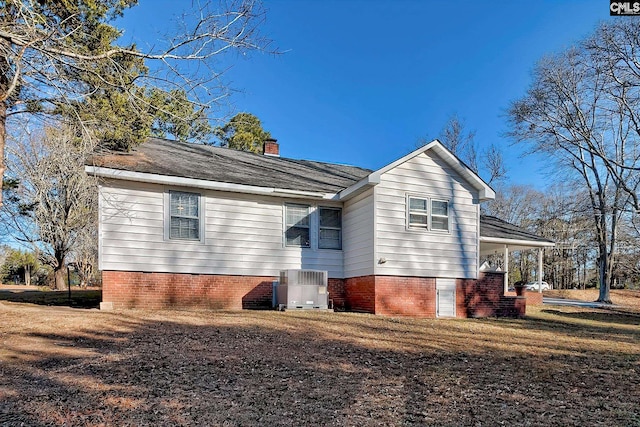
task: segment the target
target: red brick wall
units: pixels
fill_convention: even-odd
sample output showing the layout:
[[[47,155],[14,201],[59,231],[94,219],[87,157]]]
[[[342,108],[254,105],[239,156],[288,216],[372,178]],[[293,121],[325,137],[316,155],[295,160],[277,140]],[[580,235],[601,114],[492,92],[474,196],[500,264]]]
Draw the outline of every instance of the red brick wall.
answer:
[[[272,282],[278,278],[263,276],[239,276],[103,271],[103,301],[113,303],[114,308],[135,308],[156,309],[176,307],[196,307],[220,309],[272,308]],[[387,276],[363,276],[349,279],[329,279],[329,295],[335,308],[385,315],[399,316],[436,317],[436,280],[432,278]],[[503,296],[502,274],[482,273],[478,280],[458,280],[456,297],[457,317],[475,317],[498,316],[519,317],[525,314],[526,301],[524,297]]]
[[[537,291],[530,291],[524,290],[525,294],[523,295],[526,297],[527,305],[542,305],[543,303],[543,293],[541,293]],[[516,295],[515,291],[511,291],[504,294],[507,296],[516,296]]]
[[[375,313],[375,276],[363,276],[359,277],[345,279],[344,284],[345,306],[345,310],[371,313]]]
[[[462,279],[458,280],[457,286],[456,305],[456,312],[458,317],[524,317],[526,308],[526,300],[524,297],[508,296],[504,296],[504,273],[492,273],[487,272],[479,274],[478,280]]]
[[[346,304],[345,295],[345,283],[344,279],[339,279],[329,278],[328,283],[329,299],[331,300],[334,309],[345,310],[345,302]]]
[[[530,305],[542,305],[543,303],[543,293],[541,293],[537,291],[527,291],[525,290],[526,303]]]
[[[436,317],[436,297],[435,278],[413,277],[378,276],[375,279],[375,314],[395,316],[430,317]]]
[[[435,317],[435,279],[431,278],[387,276],[362,276],[344,280],[344,305],[347,310],[376,314],[398,316]]]
[[[102,271],[103,289],[103,302],[113,302],[115,308],[136,308],[155,309],[175,307],[196,307],[222,309],[262,308],[271,308],[272,302],[272,281],[278,279],[273,277],[233,276],[133,272],[117,271]]]

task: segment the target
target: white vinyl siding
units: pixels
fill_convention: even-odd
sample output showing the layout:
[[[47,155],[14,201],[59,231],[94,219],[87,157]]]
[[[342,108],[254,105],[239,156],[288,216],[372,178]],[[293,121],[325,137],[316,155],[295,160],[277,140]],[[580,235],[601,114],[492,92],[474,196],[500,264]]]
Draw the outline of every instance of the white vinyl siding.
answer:
[[[451,278],[476,278],[478,266],[478,193],[442,160],[430,151],[419,155],[382,174],[378,185],[344,202],[325,201],[265,196],[189,188],[120,180],[105,180],[100,188],[100,269],[110,270],[202,274],[277,276],[280,270],[291,269],[328,270],[330,278],[382,275]],[[199,194],[200,241],[170,240],[166,228],[169,206],[167,196],[170,191]],[[426,205],[427,222],[443,230],[408,227],[408,199],[409,195],[417,195],[429,201]],[[287,246],[286,229],[291,226],[308,230],[307,247]],[[292,217],[287,219],[286,206],[301,206],[308,214],[306,224]],[[415,215],[425,215],[424,209],[415,209]],[[338,227],[336,212],[341,213]]]
[[[193,189],[169,188],[160,185],[117,180],[104,181],[101,187],[101,208],[100,218],[101,248],[100,267],[104,270],[120,270],[154,272],[237,275],[277,276],[282,269],[306,269],[327,270],[331,278],[343,278],[342,250],[316,250],[309,248],[285,247],[283,243],[284,218],[283,211],[284,202],[281,198],[204,190],[200,192],[203,206],[204,238],[202,243],[186,245],[184,240],[169,240],[164,238],[164,210],[163,195],[169,191],[193,191]]]
[[[455,278],[473,278],[477,277],[478,227],[478,193],[442,160],[431,152],[426,152],[382,174],[380,183],[375,188],[375,204],[376,258],[386,258],[385,264],[375,264],[375,274],[407,276]],[[410,219],[411,212],[424,215],[423,210],[418,209],[425,204],[416,202],[411,210],[406,208],[413,196],[431,201],[426,205],[430,225],[443,230],[408,227],[412,223],[419,223]],[[447,202],[446,215],[443,205],[435,202]]]
[[[369,190],[349,200],[344,203],[343,212],[343,237],[344,269],[345,277],[354,277],[370,275],[374,274],[375,250],[374,190]]]

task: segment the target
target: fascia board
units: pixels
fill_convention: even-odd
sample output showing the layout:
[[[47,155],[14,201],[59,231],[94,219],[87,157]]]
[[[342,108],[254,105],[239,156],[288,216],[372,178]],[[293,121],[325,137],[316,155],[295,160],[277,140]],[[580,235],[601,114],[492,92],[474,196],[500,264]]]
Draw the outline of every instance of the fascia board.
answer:
[[[333,193],[312,192],[268,187],[262,187],[205,180],[183,177],[171,176],[154,174],[121,170],[109,168],[92,166],[85,166],[85,172],[97,177],[151,183],[157,184],[179,186],[230,192],[274,196],[315,199],[336,199],[337,195]]]
[[[482,237],[481,235],[480,240],[481,243],[492,243],[510,245],[526,246],[537,247],[554,247],[557,245],[552,242],[546,242],[529,240],[515,239],[500,238],[490,237]]]
[[[480,201],[490,200],[495,198],[495,192],[488,184],[445,147],[441,142],[436,139],[429,143],[417,149],[397,160],[372,173],[370,177],[379,182],[381,175],[421,154],[433,149],[436,155],[439,156],[475,188],[479,191],[479,197]]]
[[[380,183],[379,176],[374,178],[373,174],[368,175],[368,176],[349,187],[348,187],[337,194],[337,200],[343,201],[348,200],[362,193],[368,189]]]

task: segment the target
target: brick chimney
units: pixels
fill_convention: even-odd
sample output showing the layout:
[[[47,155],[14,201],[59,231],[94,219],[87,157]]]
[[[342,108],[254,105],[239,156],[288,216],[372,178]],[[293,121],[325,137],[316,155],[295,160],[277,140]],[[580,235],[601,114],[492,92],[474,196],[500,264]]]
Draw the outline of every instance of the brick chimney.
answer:
[[[278,144],[276,139],[270,138],[264,141],[263,155],[279,157],[279,144]]]

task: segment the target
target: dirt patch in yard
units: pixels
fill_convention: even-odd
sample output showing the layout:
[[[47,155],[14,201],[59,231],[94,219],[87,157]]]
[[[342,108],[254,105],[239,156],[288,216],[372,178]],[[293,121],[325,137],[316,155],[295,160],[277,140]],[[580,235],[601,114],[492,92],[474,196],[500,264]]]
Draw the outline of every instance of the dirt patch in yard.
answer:
[[[91,425],[209,425],[232,426],[263,425],[326,425],[343,426],[416,425],[459,426],[502,425],[588,426],[593,425],[625,426],[640,425],[640,319],[595,309],[533,307],[525,320],[483,319],[455,320],[403,319],[348,313],[308,312],[129,311],[107,312],[0,302],[0,425]]]

